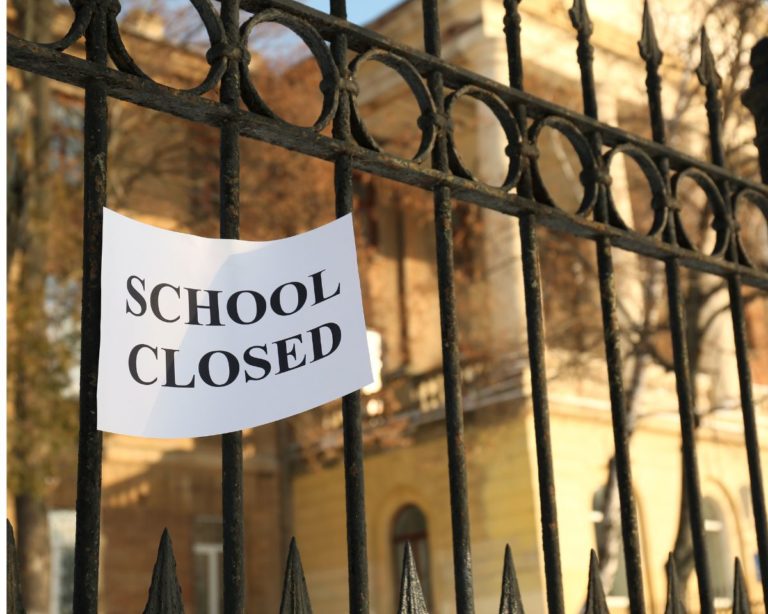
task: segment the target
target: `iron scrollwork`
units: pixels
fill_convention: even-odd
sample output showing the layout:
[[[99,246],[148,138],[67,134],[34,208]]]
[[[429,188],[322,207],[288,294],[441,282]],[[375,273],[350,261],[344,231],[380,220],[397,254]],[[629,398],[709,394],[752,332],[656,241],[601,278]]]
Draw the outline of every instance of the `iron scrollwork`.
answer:
[[[442,174],[471,182],[480,191],[496,187],[501,198],[516,186],[526,165],[531,171],[534,204],[559,208],[547,187],[536,144],[544,127],[552,129],[564,136],[576,152],[582,169],[580,180],[585,189],[575,217],[592,221],[600,190],[605,190],[608,206],[607,224],[623,232],[634,241],[650,240],[700,254],[682,223],[678,193],[679,182],[688,177],[706,193],[716,235],[715,247],[709,256],[757,271],[762,270],[748,254],[735,216],[745,199],[758,203],[757,208],[767,217],[768,188],[739,178],[714,165],[687,157],[666,146],[663,140],[653,143],[540,100],[515,89],[491,84],[466,71],[445,84],[449,86],[444,115],[438,114],[425,80],[431,72],[450,69],[443,60],[432,58],[368,32],[350,37],[350,49],[356,53],[343,77],[327,44],[337,29],[348,27],[275,0],[257,5],[242,4],[253,15],[241,25],[239,39],[229,41],[219,12],[211,0],[189,0],[205,28],[209,43],[205,56],[210,67],[200,84],[188,89],[169,88],[198,96],[217,88],[229,63],[238,62],[241,75],[241,97],[250,112],[286,124],[260,95],[249,73],[248,40],[258,23],[278,23],[293,32],[307,45],[321,72],[322,111],[310,129],[320,133],[334,118],[342,92],[350,96],[352,142],[344,145],[380,154],[383,149],[365,125],[359,101],[359,71],[368,61],[378,62],[395,71],[403,79],[418,104],[420,116],[415,119],[421,134],[417,151],[410,161],[419,165],[429,156],[441,129],[447,134],[449,166]],[[468,168],[458,149],[450,115],[459,100],[468,96],[487,106],[499,122],[508,142],[504,152],[509,160],[506,175],[500,186],[487,186]],[[108,52],[118,71],[157,84],[132,57],[123,40],[118,19],[121,8],[119,0],[69,0],[75,15],[66,33],[56,41],[37,45],[59,53],[72,48],[85,34],[93,19],[106,19]],[[618,212],[611,189],[610,167],[619,153],[637,162],[650,188],[653,220],[647,233],[631,228]],[[653,93],[661,86],[656,72],[663,56],[654,35],[652,21],[646,6],[639,54],[650,67],[649,88]],[[589,41],[592,25],[583,2],[576,2],[571,15],[581,43],[580,61],[590,63],[592,51]],[[718,80],[705,37],[702,33],[703,59],[698,72],[708,92],[710,115],[714,116]],[[512,110],[522,103],[528,116],[537,119],[523,136]],[[590,140],[597,134],[611,148],[598,157]],[[674,237],[665,232],[668,225],[674,228]],[[520,195],[504,196],[513,202]],[[9,33],[9,41],[19,40]]]
[[[321,35],[307,22],[276,9],[267,9],[250,17],[241,27],[240,47],[243,51],[240,58],[241,90],[243,101],[250,110],[286,124],[266,103],[259,94],[250,77],[249,65],[251,56],[247,51],[248,38],[255,27],[263,23],[275,23],[285,27],[301,38],[312,54],[320,69],[322,77],[320,88],[323,95],[323,105],[319,116],[312,127],[317,132],[326,127],[333,118],[338,103],[339,89],[339,73],[330,51]]]
[[[580,216],[587,216],[593,209],[597,199],[598,191],[598,164],[594,157],[590,143],[574,123],[566,118],[552,115],[543,118],[535,122],[529,130],[529,140],[538,146],[538,140],[544,127],[556,130],[566,138],[575,150],[582,168],[580,179],[585,190],[576,213]],[[539,160],[534,157],[531,166],[534,190],[534,195],[537,201],[550,206],[557,207],[557,204],[546,187],[541,170]]]
[[[717,185],[707,174],[696,168],[689,168],[675,174],[672,179],[672,194],[675,203],[679,203],[681,181],[686,178],[695,182],[704,192],[707,198],[707,205],[712,216],[711,228],[716,232],[715,245],[709,255],[721,258],[726,255],[733,228],[726,203]],[[701,251],[691,239],[690,234],[685,228],[681,215],[680,206],[672,208],[675,218],[678,244],[688,249],[696,251]]]
[[[470,85],[461,88],[449,95],[446,101],[446,113],[450,117],[455,104],[464,96],[468,96],[485,104],[492,112],[499,122],[505,134],[508,143],[504,150],[509,162],[506,176],[499,188],[504,191],[512,189],[518,182],[522,169],[522,141],[517,121],[505,103],[493,93],[475,86]],[[479,181],[463,161],[457,146],[452,122],[450,122],[448,131],[449,151],[449,158],[452,172],[456,175],[474,181]]]
[[[436,135],[435,108],[432,98],[419,73],[413,65],[405,59],[386,50],[372,49],[357,56],[349,65],[351,81],[356,84],[359,71],[366,62],[373,61],[380,63],[395,71],[405,81],[416,100],[420,110],[420,116],[416,122],[421,132],[421,140],[417,151],[412,159],[416,162],[422,162],[431,151]],[[358,102],[358,91],[356,87],[352,90],[351,121],[352,134],[360,145],[374,151],[381,152],[381,147],[367,129],[361,114]]]
[[[652,237],[657,237],[662,233],[666,223],[668,212],[668,195],[664,180],[655,162],[641,149],[628,143],[617,146],[603,156],[603,162],[606,172],[610,172],[611,165],[616,156],[622,154],[634,160],[641,170],[648,184],[651,194],[651,205],[653,213],[653,220],[647,236]],[[616,206],[613,193],[610,187],[607,191],[609,214],[609,219],[611,224],[624,230],[630,230],[630,227],[622,217]]]

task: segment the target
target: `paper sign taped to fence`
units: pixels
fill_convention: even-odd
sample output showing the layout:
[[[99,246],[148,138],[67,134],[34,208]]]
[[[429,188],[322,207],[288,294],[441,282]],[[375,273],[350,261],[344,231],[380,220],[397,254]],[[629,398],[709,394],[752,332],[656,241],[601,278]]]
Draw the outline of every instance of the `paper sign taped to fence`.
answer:
[[[305,411],[367,385],[373,380],[367,343],[351,215],[303,234],[270,242],[210,239],[162,230],[105,210],[102,264],[101,335],[97,397],[99,430],[146,437],[197,437],[230,432],[271,422]]]

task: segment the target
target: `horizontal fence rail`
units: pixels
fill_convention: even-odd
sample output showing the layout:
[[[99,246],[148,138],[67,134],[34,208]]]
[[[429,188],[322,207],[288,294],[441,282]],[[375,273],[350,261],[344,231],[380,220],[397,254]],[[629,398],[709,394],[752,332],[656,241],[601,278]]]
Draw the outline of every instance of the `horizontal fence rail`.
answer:
[[[101,213],[106,203],[108,96],[220,129],[221,238],[239,238],[240,136],[252,138],[334,163],[335,212],[340,217],[352,211],[354,169],[433,191],[443,367],[439,400],[445,412],[456,609],[462,614],[474,613],[467,465],[464,448],[464,399],[456,313],[452,204],[458,199],[519,218],[524,289],[547,607],[552,614],[563,614],[564,606],[547,383],[538,226],[595,240],[620,513],[631,613],[647,611],[632,476],[614,266],[614,247],[664,262],[682,442],[683,470],[701,612],[714,613],[696,450],[694,396],[680,268],[718,275],[728,281],[763,599],[768,598],[768,526],[746,334],[743,285],[768,290],[768,271],[749,258],[736,217],[747,200],[768,219],[768,185],[741,178],[725,169],[719,78],[704,29],[701,33],[701,62],[697,73],[705,94],[711,161],[703,161],[667,146],[661,105],[662,57],[646,0],[638,55],[645,62],[652,140],[599,121],[591,39],[593,28],[585,0],[575,0],[569,14],[577,42],[584,112],[579,113],[524,92],[519,0],[502,0],[510,86],[494,81],[442,60],[438,1],[422,0],[424,52],[348,22],[346,0],[330,0],[330,15],[292,0],[191,0],[209,39],[207,74],[195,88],[177,89],[154,82],[130,54],[121,36],[118,0],[73,0],[74,20],[61,41],[45,44],[8,35],[9,65],[85,89],[85,227],[81,378],[81,403],[74,611],[95,614],[98,604],[101,438],[95,423],[99,333]],[[250,78],[248,40],[254,28],[262,23],[282,24],[305,42],[321,72],[322,110],[312,127],[290,125],[274,114]],[[386,153],[370,133],[358,107],[359,71],[366,62],[382,63],[400,75],[418,104],[420,139],[417,153],[410,159]],[[361,396],[358,391],[342,398],[350,614],[366,614],[370,609],[366,525]],[[222,436],[222,496],[224,543],[224,606],[227,614],[245,612],[245,583],[242,433]],[[451,114],[465,96],[487,105],[506,134],[507,175],[500,186],[477,180],[459,156]],[[547,190],[539,160],[539,137],[545,129],[555,130],[571,144],[583,169],[579,178],[584,191],[576,214],[563,210]],[[653,221],[647,234],[628,226],[614,202],[610,164],[622,154],[638,164],[651,194],[647,207]],[[169,533],[163,532],[145,612],[183,612]],[[715,240],[710,252],[699,251],[683,226],[680,201],[686,180],[694,182],[705,193]],[[290,541],[280,613],[311,613],[310,597],[296,541]],[[410,544],[404,546],[398,613],[428,612]],[[503,560],[500,613],[522,612],[524,608],[509,546]],[[608,612],[596,552],[589,556],[585,613]],[[684,612],[674,559],[667,563],[667,613]],[[9,526],[9,611],[20,611],[13,536]],[[759,103],[757,92],[768,80],[761,72],[747,98],[762,131],[768,121],[768,105]],[[735,560],[733,612],[750,610],[739,559]],[[768,58],[753,61],[753,67],[768,73]]]
[[[421,164],[392,155],[367,149],[355,143],[344,142],[318,133],[314,130],[291,125],[246,111],[231,109],[219,103],[111,69],[101,67],[75,57],[51,50],[41,45],[24,41],[8,34],[8,55],[10,65],[64,82],[83,87],[89,80],[100,79],[110,96],[193,121],[219,126],[227,122],[235,122],[241,135],[326,160],[332,160],[345,153],[350,155],[353,168],[430,190],[439,185],[449,185],[454,198],[517,216],[527,213],[536,214],[536,222],[543,226],[589,238],[605,236],[611,239],[613,245],[648,257],[660,259],[677,258],[682,265],[716,275],[740,274],[744,284],[768,290],[768,272],[755,267],[668,243],[655,236],[647,236],[634,231],[599,222],[584,216],[571,214],[552,206],[489,185],[437,170],[424,168]],[[768,198],[768,190],[765,186],[737,178],[723,170],[691,159],[691,166],[709,176],[730,181],[744,191],[748,190],[763,198]],[[677,158],[678,168],[687,169],[688,158],[665,147],[647,147],[649,155],[668,157],[671,163]],[[605,138],[615,134],[607,127],[594,121],[590,128],[603,131]],[[702,179],[709,187],[709,181]]]

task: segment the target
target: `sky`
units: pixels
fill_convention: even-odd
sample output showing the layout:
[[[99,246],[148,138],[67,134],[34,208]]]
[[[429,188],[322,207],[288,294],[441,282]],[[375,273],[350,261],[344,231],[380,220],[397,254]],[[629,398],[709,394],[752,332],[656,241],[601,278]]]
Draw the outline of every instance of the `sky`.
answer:
[[[277,34],[273,33],[270,37],[262,38],[253,35],[250,40],[251,48],[259,53],[268,60],[273,60],[275,64],[274,68],[285,63],[286,59],[291,63],[308,55],[309,51],[298,39],[295,35],[288,33]],[[402,2],[402,0],[347,0],[347,12],[349,21],[358,25],[364,25],[370,22]],[[327,13],[330,11],[330,0],[301,0],[303,4]]]
[[[373,20],[401,2],[403,0],[348,0],[347,4],[348,20],[356,24],[363,25]],[[303,3],[311,7],[325,12],[329,12],[330,0],[308,0]]]
[[[375,19],[401,2],[403,0],[347,0],[347,9],[349,21],[359,25],[363,25]],[[304,4],[327,13],[330,11],[330,0],[299,0]],[[185,4],[189,4],[189,0],[168,0],[167,5],[175,8]]]
[[[275,29],[268,38],[253,33],[249,41],[249,46],[264,57],[284,65],[285,58],[292,58],[291,63],[307,56],[309,52],[295,35]],[[348,21],[358,25],[366,25],[402,2],[404,0],[347,0]],[[124,15],[129,13],[131,8],[149,8],[154,11],[159,7],[172,11],[183,9],[188,10],[191,16],[194,12],[190,0],[124,0]],[[167,34],[172,38],[177,35],[186,42],[206,42],[207,37],[196,14],[191,19],[194,25],[193,32],[190,32],[190,24],[185,21],[176,21],[177,31],[171,26]],[[330,9],[330,0],[298,0],[312,8],[328,13]],[[244,11],[241,17],[245,20],[248,16]]]

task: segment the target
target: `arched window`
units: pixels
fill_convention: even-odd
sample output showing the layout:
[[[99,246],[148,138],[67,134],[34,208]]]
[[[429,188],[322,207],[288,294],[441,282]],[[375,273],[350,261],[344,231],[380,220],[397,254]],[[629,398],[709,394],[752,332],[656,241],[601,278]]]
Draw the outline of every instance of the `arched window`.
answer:
[[[610,605],[620,606],[624,606],[628,604],[628,589],[623,542],[620,529],[619,530],[619,548],[617,566],[611,586],[604,586],[605,593]],[[595,493],[593,497],[591,517],[594,527],[595,532],[596,544],[600,544],[603,539],[607,530],[604,513],[606,492],[606,487],[602,486]]]
[[[427,524],[426,518],[421,510],[417,506],[410,504],[401,508],[395,515],[392,527],[392,538],[391,538],[396,599],[398,598],[402,573],[404,552],[406,543],[410,542],[416,566],[424,597],[428,607],[431,605],[431,594],[430,567]]]
[[[721,508],[713,498],[705,497],[702,501],[702,509],[704,521],[704,536],[713,594],[717,605],[727,606],[730,602],[733,592],[733,579],[732,575],[733,561],[728,540],[727,529]]]

